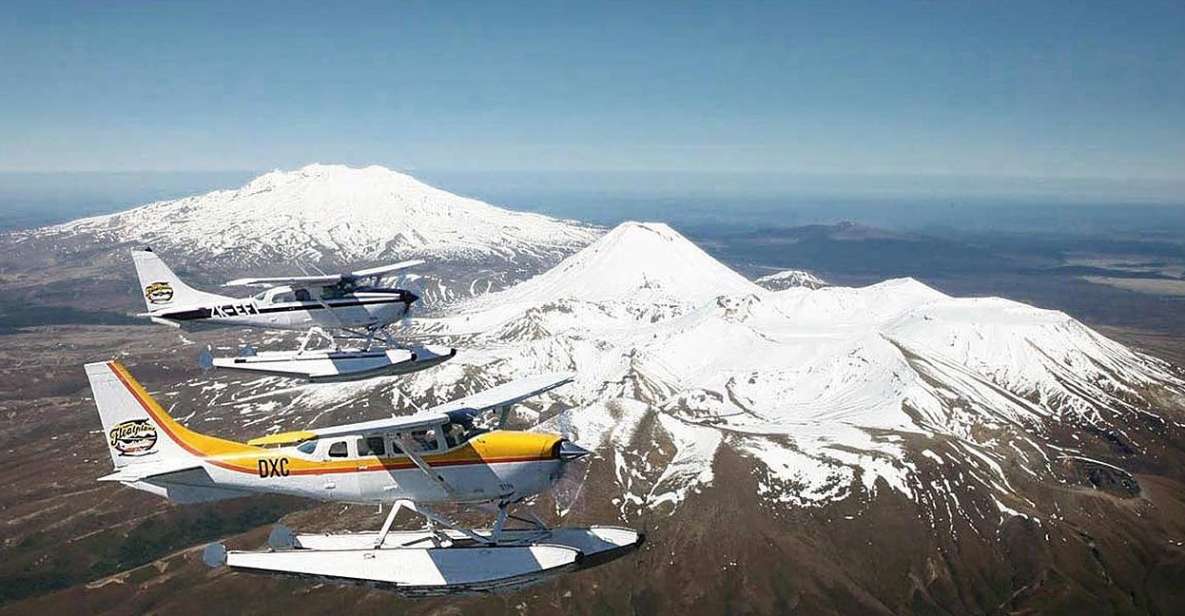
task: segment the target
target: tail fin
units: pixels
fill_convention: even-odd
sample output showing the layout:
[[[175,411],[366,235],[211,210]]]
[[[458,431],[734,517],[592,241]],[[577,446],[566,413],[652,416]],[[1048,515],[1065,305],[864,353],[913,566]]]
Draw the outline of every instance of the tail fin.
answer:
[[[196,457],[182,446],[184,436],[194,434],[173,420],[120,363],[113,361],[87,364],[85,368],[113,463],[117,469],[141,461],[161,461]]]
[[[132,250],[132,255],[148,312],[150,313],[174,307],[225,301],[228,297],[196,290],[181,281],[167,265],[149,248]]]

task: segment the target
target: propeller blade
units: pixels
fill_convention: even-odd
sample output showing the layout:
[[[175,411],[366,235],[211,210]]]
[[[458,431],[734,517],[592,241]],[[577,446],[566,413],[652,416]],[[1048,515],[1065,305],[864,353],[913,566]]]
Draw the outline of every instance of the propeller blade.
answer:
[[[591,451],[576,444],[576,437],[571,420],[571,410],[565,410],[555,417],[554,425],[563,438],[558,447],[558,455],[562,462],[561,476],[552,487],[552,495],[557,515],[563,519],[577,504],[588,476],[593,458]]]
[[[425,292],[423,282],[423,276],[412,274],[401,275],[395,286],[412,294],[415,299],[412,304],[409,304],[401,319],[401,324],[405,325],[412,315],[412,306],[416,303],[421,303]]]
[[[588,477],[593,456],[588,455],[588,451],[581,448],[582,454],[574,459],[564,460],[561,478],[552,486],[552,496],[556,509],[556,515],[562,518],[567,516],[573,509],[578,502]]]

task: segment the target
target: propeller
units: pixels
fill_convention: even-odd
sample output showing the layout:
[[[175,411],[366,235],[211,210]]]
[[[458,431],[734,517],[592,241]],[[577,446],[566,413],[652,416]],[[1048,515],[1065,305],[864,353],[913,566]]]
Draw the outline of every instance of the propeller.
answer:
[[[421,275],[413,273],[406,273],[401,275],[394,281],[394,286],[411,294],[410,300],[406,305],[406,309],[400,320],[400,327],[406,327],[412,315],[412,308],[415,303],[421,301],[425,294],[424,282],[425,278]]]
[[[558,454],[563,464],[560,478],[552,485],[552,496],[556,509],[556,514],[561,518],[566,517],[578,502],[589,474],[593,457],[592,452],[576,444],[574,431],[571,422],[570,410],[563,412],[555,418],[555,425],[563,439],[558,446]]]

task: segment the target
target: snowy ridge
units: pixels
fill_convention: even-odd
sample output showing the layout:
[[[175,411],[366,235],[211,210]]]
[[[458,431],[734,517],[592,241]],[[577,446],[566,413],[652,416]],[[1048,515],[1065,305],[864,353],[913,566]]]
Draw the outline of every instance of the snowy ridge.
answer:
[[[776,291],[799,287],[804,287],[810,289],[816,289],[828,286],[827,282],[808,271],[802,270],[786,270],[763,276],[754,280],[755,283],[767,289]]]
[[[918,465],[960,461],[966,470],[957,481],[989,489],[1003,516],[1016,498],[1002,469],[1012,463],[1030,473],[1044,473],[1063,450],[1047,445],[1046,434],[1060,426],[1090,426],[1141,446],[1123,430],[1132,415],[1155,413],[1154,395],[1185,400],[1185,384],[1165,365],[1103,337],[1064,314],[997,298],[952,298],[912,279],[892,280],[862,288],[795,288],[774,292],[754,284],[720,264],[664,224],[625,223],[549,271],[506,290],[462,302],[448,317],[415,321],[418,332],[443,338],[464,350],[449,364],[400,379],[378,380],[350,388],[314,385],[297,388],[300,396],[356,397],[366,387],[417,397],[438,397],[461,381],[491,384],[545,371],[575,370],[577,381],[548,395],[541,409],[556,403],[570,409],[554,419],[613,464],[623,513],[644,508],[677,508],[689,494],[713,482],[713,459],[720,447],[731,447],[761,467],[760,495],[770,502],[810,505],[889,488],[944,511],[957,511],[961,484],[933,485],[918,479]],[[652,426],[675,451],[657,468],[636,443],[641,425]],[[908,442],[923,438],[934,449],[916,450]]]
[[[22,234],[27,239],[83,235],[107,242],[150,244],[167,254],[181,254],[245,265],[330,259],[342,263],[426,255],[436,259],[546,259],[562,257],[594,240],[602,231],[580,223],[502,209],[429,186],[412,177],[376,165],[358,169],[339,165],[312,164],[294,171],[275,171],[258,177],[241,188],[150,204],[115,214],[83,219]]]
[[[657,298],[695,304],[716,296],[760,292],[759,287],[717,261],[664,223],[625,222],[554,268],[513,288],[480,300],[466,309],[477,312],[487,305],[517,303],[538,303],[563,299],[590,301],[652,301]]]

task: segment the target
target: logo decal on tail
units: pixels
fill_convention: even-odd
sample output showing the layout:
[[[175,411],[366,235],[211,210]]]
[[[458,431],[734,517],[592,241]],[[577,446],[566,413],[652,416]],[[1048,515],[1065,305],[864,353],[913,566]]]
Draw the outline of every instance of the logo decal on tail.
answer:
[[[154,426],[146,419],[136,419],[122,422],[113,427],[109,433],[111,447],[118,451],[120,456],[142,456],[150,454],[157,441],[157,432]]]
[[[170,284],[162,281],[163,282],[154,282],[145,287],[144,292],[148,301],[153,304],[161,304],[170,302],[174,296],[174,292]]]

